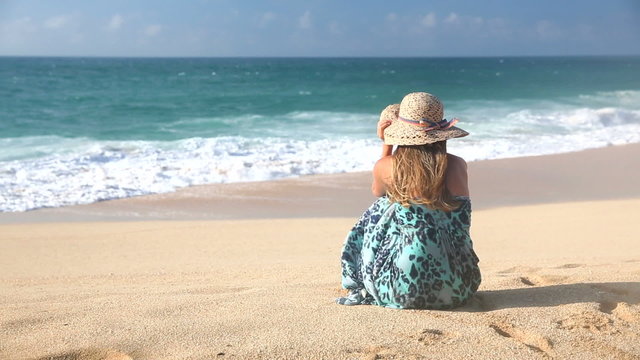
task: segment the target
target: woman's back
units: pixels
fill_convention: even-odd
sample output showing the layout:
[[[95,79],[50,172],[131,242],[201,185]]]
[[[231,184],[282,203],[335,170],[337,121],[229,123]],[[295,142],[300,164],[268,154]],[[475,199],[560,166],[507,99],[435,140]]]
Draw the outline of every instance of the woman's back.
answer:
[[[466,161],[462,158],[451,154],[447,154],[448,163],[445,175],[445,185],[447,190],[453,197],[462,196],[469,196],[467,165]],[[385,195],[393,180],[393,155],[389,155],[384,157],[377,161],[373,171],[373,175],[372,192],[375,197],[380,197]]]

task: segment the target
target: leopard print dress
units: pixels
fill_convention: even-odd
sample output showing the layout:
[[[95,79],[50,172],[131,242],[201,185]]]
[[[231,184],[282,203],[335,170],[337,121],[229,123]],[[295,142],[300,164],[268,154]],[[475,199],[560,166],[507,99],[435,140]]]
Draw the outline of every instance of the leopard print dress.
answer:
[[[350,291],[348,296],[337,299],[338,304],[348,305],[371,304],[392,308],[449,309],[462,305],[476,292],[481,281],[478,259],[474,251],[469,233],[471,209],[471,203],[469,197],[456,197],[461,206],[450,212],[434,210],[422,205],[412,205],[406,208],[397,203],[391,203],[387,197],[381,197],[367,209],[346,238],[342,253],[342,286]]]

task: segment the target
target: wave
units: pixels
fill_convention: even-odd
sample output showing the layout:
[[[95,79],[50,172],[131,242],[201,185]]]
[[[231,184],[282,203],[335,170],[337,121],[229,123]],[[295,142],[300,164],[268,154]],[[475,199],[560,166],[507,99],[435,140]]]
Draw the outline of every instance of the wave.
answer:
[[[87,147],[83,139],[78,140],[77,152],[61,152],[41,158],[0,162],[0,211],[24,211],[37,208],[91,203],[98,201],[146,194],[170,192],[178,188],[200,184],[266,180],[312,174],[359,171],[370,169],[373,159],[372,154],[377,152],[377,141],[344,139],[311,141],[295,140],[284,140],[275,138],[255,139],[236,137],[217,138],[194,138],[173,142],[97,142]],[[37,142],[36,137],[22,142]]]
[[[597,92],[593,94],[582,94],[578,96],[578,98],[582,105],[590,107],[621,107],[629,109],[640,109],[640,90],[618,90],[616,91],[607,91]]]
[[[366,171],[371,169],[379,153],[379,142],[373,134],[376,119],[373,115],[324,112],[292,112],[285,116],[286,126],[263,130],[261,136],[230,136],[196,137],[173,141],[100,141],[88,138],[68,138],[53,136],[10,138],[0,140],[0,211],[24,211],[39,208],[80,204],[139,195],[170,192],[182,187],[204,184],[268,180],[314,174]],[[449,142],[450,151],[465,158],[469,161],[560,153],[607,146],[640,142],[640,111],[613,107],[589,108],[544,107],[537,110],[531,107],[521,109],[501,107],[493,109],[485,106],[484,113],[475,112],[473,117],[463,115],[460,125],[472,135]],[[248,121],[265,122],[260,117]]]
[[[477,122],[469,122],[465,128],[474,135],[451,143],[451,148],[457,147],[458,153],[470,161],[479,160],[555,154],[608,146],[635,143],[640,143],[640,111],[612,108],[591,109],[587,108],[579,108],[566,111],[538,111],[527,109],[508,113],[498,121],[485,126]]]
[[[376,114],[327,111],[294,111],[289,113],[272,115],[246,114],[234,116],[201,117],[181,119],[161,126],[160,131],[187,138],[192,137],[196,134],[205,137],[240,135],[244,137],[274,137],[294,139],[316,140],[334,138],[338,136],[350,136],[365,139],[370,135],[371,126],[375,128],[378,119]]]

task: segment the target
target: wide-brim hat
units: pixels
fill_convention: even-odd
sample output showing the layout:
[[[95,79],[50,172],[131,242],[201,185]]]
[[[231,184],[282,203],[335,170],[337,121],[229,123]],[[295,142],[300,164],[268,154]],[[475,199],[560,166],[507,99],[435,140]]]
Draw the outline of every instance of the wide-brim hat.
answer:
[[[442,102],[434,95],[424,92],[415,92],[406,95],[398,107],[397,104],[390,105],[382,112],[381,117],[386,119],[393,117],[393,112],[397,108],[397,115],[390,125],[384,131],[384,143],[388,145],[422,145],[470,135],[464,130],[454,126],[458,121],[457,119],[447,120],[443,118],[444,108]]]

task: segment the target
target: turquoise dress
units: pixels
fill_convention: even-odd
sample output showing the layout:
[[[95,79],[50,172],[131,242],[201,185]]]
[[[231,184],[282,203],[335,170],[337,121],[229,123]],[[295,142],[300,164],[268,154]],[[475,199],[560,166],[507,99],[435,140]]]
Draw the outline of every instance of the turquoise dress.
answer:
[[[392,308],[449,309],[464,304],[477,290],[481,281],[478,259],[474,251],[469,233],[471,209],[471,203],[469,197],[456,197],[461,206],[450,212],[431,209],[423,205],[412,205],[406,208],[397,203],[391,203],[387,197],[381,197],[367,209],[346,238],[342,253],[342,286],[350,291],[348,296],[337,299],[338,304],[348,305],[371,304]]]

